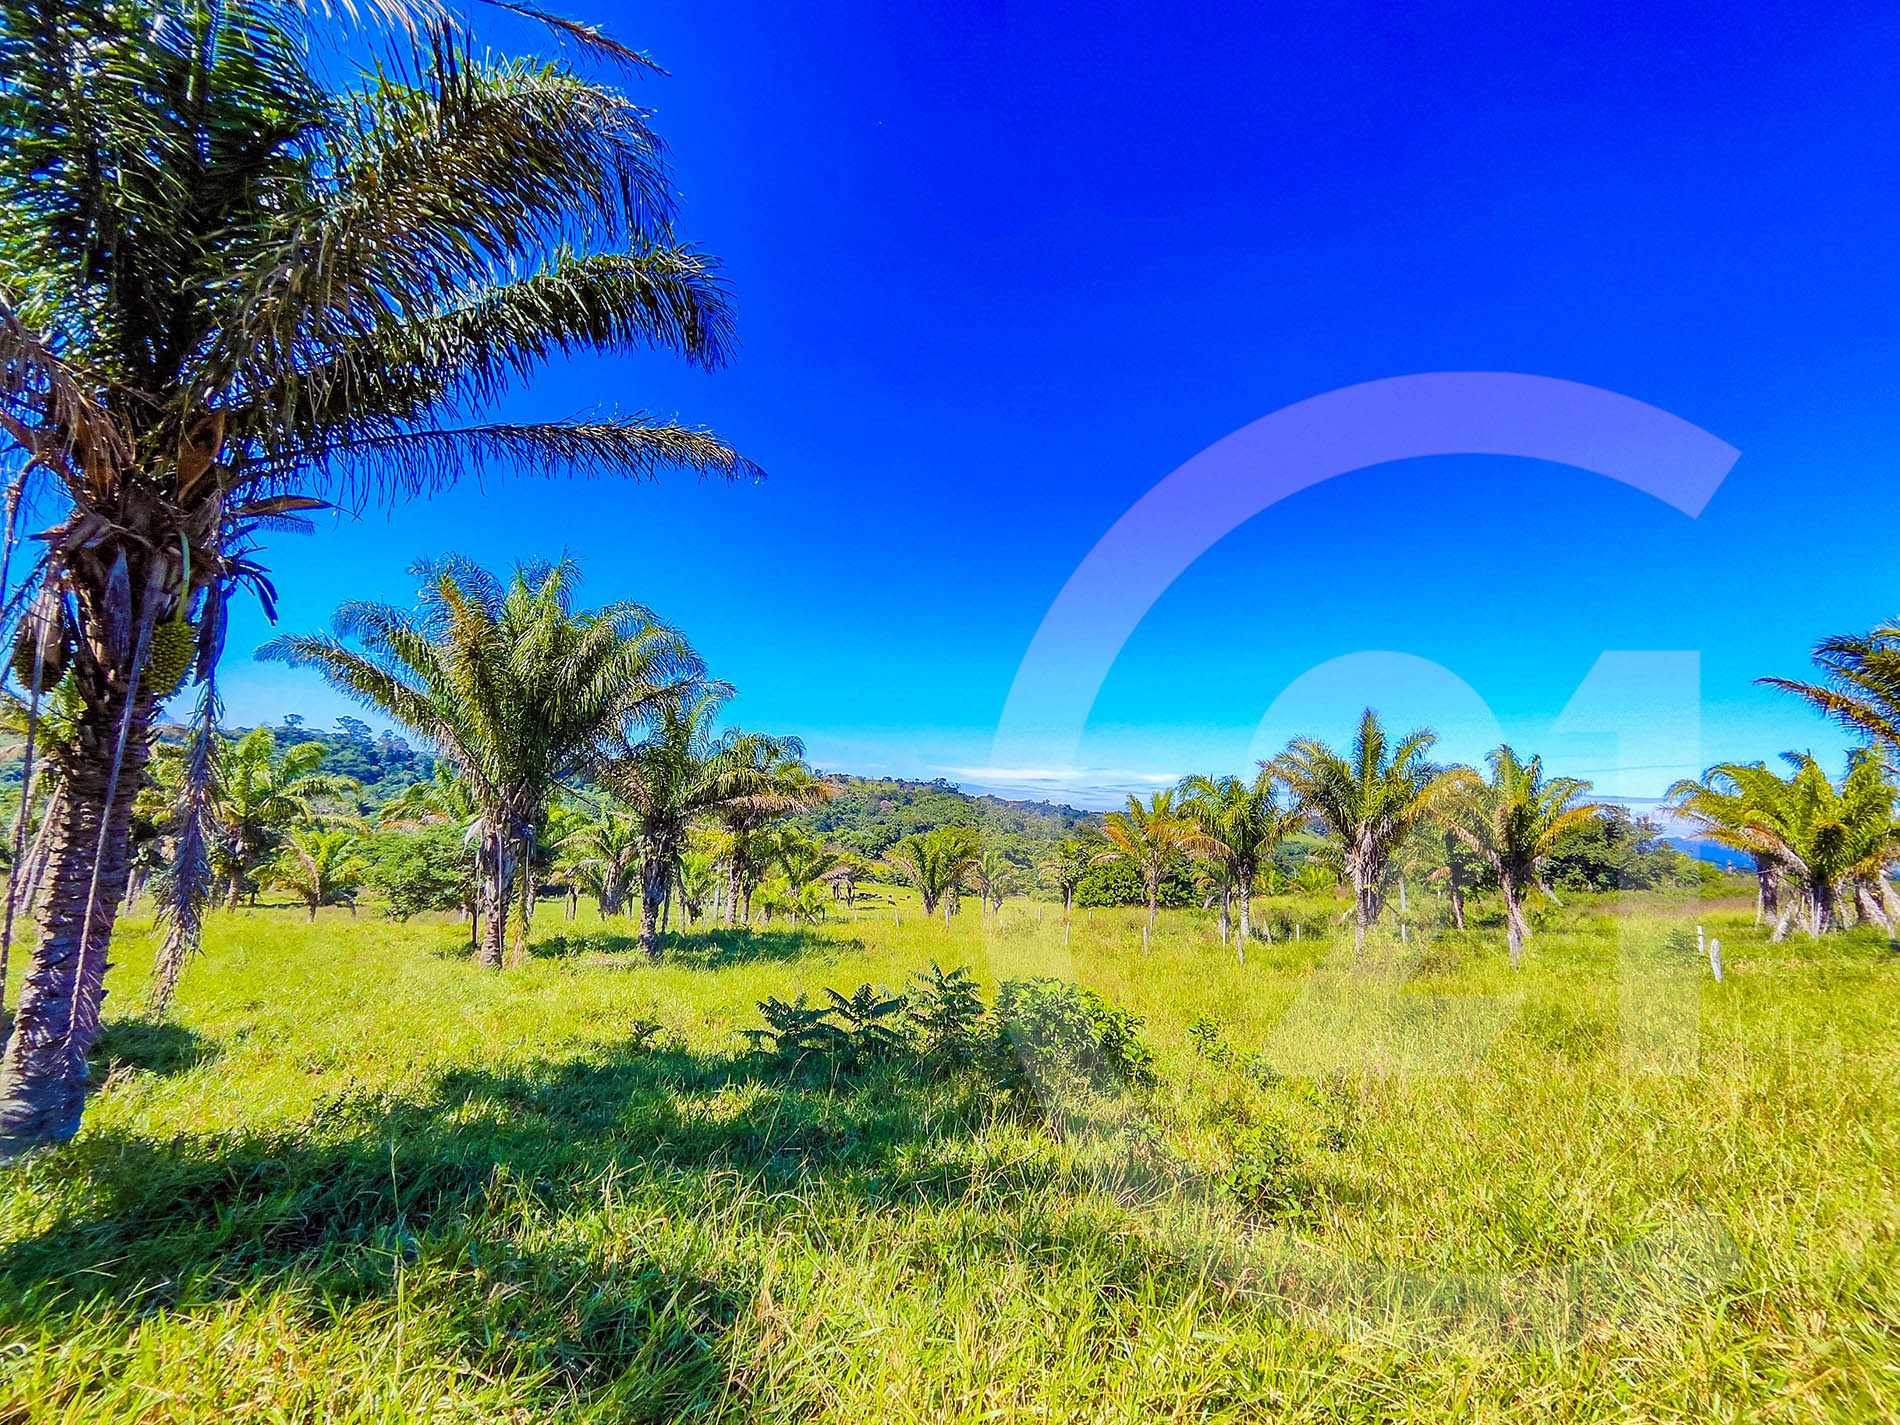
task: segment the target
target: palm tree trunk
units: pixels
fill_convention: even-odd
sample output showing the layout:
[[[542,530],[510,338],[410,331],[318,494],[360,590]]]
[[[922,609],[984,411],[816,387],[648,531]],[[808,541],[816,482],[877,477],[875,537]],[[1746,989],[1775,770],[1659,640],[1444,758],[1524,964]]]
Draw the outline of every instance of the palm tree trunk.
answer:
[[[1500,883],[1506,911],[1508,952],[1511,968],[1515,970],[1521,968],[1524,939],[1529,933],[1522,906],[1521,890],[1510,877],[1500,877]]]
[[[67,1141],[77,1131],[88,1086],[87,1056],[98,1031],[112,929],[128,882],[132,802],[148,760],[153,698],[139,693],[127,721],[124,691],[108,684],[97,698],[87,698],[63,769],[65,792],[50,846],[47,890],[40,916],[41,929],[0,1066],[0,1158],[37,1145]],[[124,751],[113,791],[113,759],[124,725]]]
[[[1366,938],[1379,913],[1378,895],[1371,868],[1360,858],[1355,858],[1350,869],[1350,877],[1353,889],[1354,956],[1356,962],[1363,958]]]
[[[1238,898],[1238,920],[1240,941],[1243,947],[1252,938],[1252,918],[1251,913],[1252,883],[1250,877],[1240,890]]]
[[[1157,913],[1158,885],[1151,882],[1148,887],[1147,906],[1147,914],[1143,934],[1143,948],[1144,954],[1150,949],[1153,929]]]
[[[509,905],[510,878],[507,874],[507,853],[501,832],[489,828],[484,832],[482,844],[481,893],[476,919],[479,928],[476,953],[477,962],[484,968],[500,970],[504,961]]]
[[[1777,921],[1779,913],[1779,883],[1777,873],[1772,863],[1763,857],[1757,856],[1755,860],[1758,891],[1756,914],[1756,924],[1773,923]]]
[[[657,856],[645,858],[642,866],[639,947],[649,958],[657,959],[660,953],[660,936],[659,923],[661,904],[665,897],[667,888],[663,865]]]
[[[1219,926],[1220,939],[1223,946],[1227,945],[1231,926],[1231,904],[1232,898],[1231,887],[1223,884],[1221,891]]]
[[[741,874],[737,856],[729,859],[728,870],[725,919],[728,926],[736,925],[740,902],[740,878]]]

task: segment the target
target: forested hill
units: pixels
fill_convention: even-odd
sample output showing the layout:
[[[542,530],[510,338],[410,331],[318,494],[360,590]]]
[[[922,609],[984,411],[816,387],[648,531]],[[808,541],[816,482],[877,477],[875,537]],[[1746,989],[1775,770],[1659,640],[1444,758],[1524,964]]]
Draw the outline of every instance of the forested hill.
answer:
[[[334,731],[310,727],[300,715],[290,714],[271,728],[280,754],[290,746],[317,741],[325,748],[322,771],[353,778],[363,786],[365,803],[378,806],[413,783],[429,779],[433,772],[434,758],[391,731],[377,732],[355,717],[339,717]]]
[[[797,819],[799,824],[865,856],[878,857],[902,837],[944,826],[981,827],[991,842],[1022,864],[1033,864],[1036,854],[1096,819],[1095,815],[1069,806],[1039,801],[1016,801],[988,795],[974,796],[943,780],[921,781],[866,778],[826,771],[824,777],[841,790],[829,803]]]

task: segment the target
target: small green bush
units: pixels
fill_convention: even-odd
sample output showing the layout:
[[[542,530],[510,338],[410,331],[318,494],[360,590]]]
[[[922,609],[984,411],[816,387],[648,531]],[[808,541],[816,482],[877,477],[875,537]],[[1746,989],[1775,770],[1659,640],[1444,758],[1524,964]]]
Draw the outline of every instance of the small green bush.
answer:
[[[1309,1188],[1300,1170],[1299,1158],[1281,1129],[1268,1123],[1245,1130],[1233,1143],[1225,1184],[1229,1193],[1249,1214],[1283,1220],[1305,1215]]]
[[[1010,980],[1000,986],[991,1016],[990,1061],[1001,1089],[1017,1097],[1033,1095],[1056,1105],[1125,1090],[1152,1087],[1156,1081],[1151,1055],[1139,1035],[1142,1020],[1126,1011],[1109,1005],[1093,992],[1057,978]]]

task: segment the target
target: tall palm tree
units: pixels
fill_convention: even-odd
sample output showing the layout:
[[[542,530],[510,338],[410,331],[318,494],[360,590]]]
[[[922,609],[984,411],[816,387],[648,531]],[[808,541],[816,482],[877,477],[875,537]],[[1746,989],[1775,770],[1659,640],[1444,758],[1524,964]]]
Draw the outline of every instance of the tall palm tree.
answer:
[[[1312,738],[1296,739],[1268,766],[1285,781],[1305,813],[1318,819],[1335,839],[1341,864],[1352,889],[1355,955],[1362,954],[1366,935],[1383,910],[1390,859],[1426,811],[1429,790],[1438,772],[1427,759],[1437,735],[1426,729],[1415,730],[1392,744],[1375,711],[1365,709],[1351,746],[1342,753]]]
[[[968,827],[941,827],[927,833],[914,834],[900,840],[885,853],[886,864],[919,893],[924,915],[929,916],[942,903],[947,924],[954,895],[977,862],[981,850],[977,833]]]
[[[1270,769],[1262,768],[1251,785],[1234,776],[1214,777],[1196,775],[1184,778],[1177,791],[1181,813],[1193,821],[1204,837],[1205,854],[1221,870],[1221,939],[1226,943],[1230,900],[1237,899],[1241,955],[1252,934],[1252,895],[1262,867],[1286,838],[1298,829],[1304,817],[1297,806],[1284,805],[1276,795],[1276,779]]]
[[[1075,893],[1094,862],[1096,848],[1081,837],[1072,837],[1060,842],[1037,863],[1037,873],[1044,883],[1058,890],[1063,897],[1065,933],[1073,914]]]
[[[712,817],[748,820],[753,813],[777,805],[781,787],[774,779],[775,765],[733,750],[727,739],[715,735],[715,723],[731,691],[722,684],[695,687],[653,704],[641,741],[624,743],[604,764],[601,777],[633,815],[640,838],[641,948],[651,955],[659,954],[659,917],[670,892],[672,876],[695,821]]]
[[[728,873],[727,924],[750,921],[750,895],[769,864],[773,847],[767,830],[780,818],[823,804],[835,794],[833,788],[809,768],[804,759],[804,745],[800,739],[732,729],[720,739],[717,750],[723,766],[748,783],[749,791],[720,805],[715,815],[726,835],[725,851]]]
[[[1843,890],[1853,896],[1860,881],[1890,869],[1900,855],[1894,818],[1897,790],[1881,759],[1864,752],[1852,758],[1846,775],[1837,787],[1810,754],[1784,753],[1790,772],[1785,778],[1762,764],[1722,764],[1710,769],[1700,783],[1679,783],[1674,790],[1678,809],[1728,844],[1751,852],[1773,867],[1790,894],[1775,924],[1772,939],[1782,940],[1798,917],[1812,938],[1842,926],[1839,904]]]
[[[982,909],[991,912],[999,912],[1006,895],[1015,889],[1020,868],[997,847],[984,846],[969,871],[970,882],[978,894]]]
[[[1093,857],[1098,864],[1121,862],[1131,865],[1141,877],[1146,898],[1147,914],[1143,929],[1143,950],[1149,949],[1157,912],[1161,879],[1186,855],[1209,849],[1209,842],[1192,820],[1175,807],[1173,790],[1155,792],[1147,806],[1131,794],[1124,810],[1105,814],[1103,825],[1104,847]]]
[[[212,813],[218,834],[228,848],[225,894],[226,906],[235,907],[242,895],[254,888],[255,876],[275,850],[282,833],[293,826],[341,811],[344,804],[362,790],[354,779],[322,771],[325,749],[320,742],[295,744],[278,757],[274,731],[260,726],[234,741],[219,738]]]
[[[350,71],[361,48],[325,7],[288,0],[162,0],[112,5],[0,0],[0,59],[8,140],[0,146],[0,439],[11,452],[7,511],[57,504],[22,586],[0,593],[0,613],[14,616],[28,702],[69,679],[81,709],[73,742],[50,755],[63,788],[40,933],[0,1072],[0,1152],[69,1138],[79,1125],[114,921],[127,884],[132,794],[143,778],[155,708],[195,668],[201,729],[216,725],[215,671],[231,600],[248,589],[274,614],[274,594],[256,552],[264,534],[324,504],[406,500],[485,470],[641,475],[681,467],[730,476],[757,473],[716,437],[675,424],[616,419],[533,421],[482,418],[513,379],[571,351],[663,349],[715,367],[730,344],[730,313],[714,264],[674,237],[672,188],[646,110],[566,66],[493,57],[438,5],[385,0],[368,11],[402,20],[375,37],[394,56],[338,89],[326,77]],[[195,863],[174,880],[189,935],[208,875]],[[639,62],[629,49],[596,39],[593,48]],[[9,564],[16,531],[8,518],[0,570]]]
[[[1800,696],[1838,723],[1878,745],[1889,758],[1900,756],[1900,623],[1890,622],[1877,626],[1865,635],[1830,636],[1813,649],[1813,657],[1822,672],[1821,681],[1813,683],[1776,677],[1764,677],[1756,681]]]
[[[1510,963],[1514,970],[1521,965],[1524,941],[1530,933],[1523,907],[1528,892],[1542,884],[1545,864],[1567,837],[1601,813],[1601,807],[1581,800],[1591,784],[1574,778],[1546,778],[1539,756],[1524,760],[1506,743],[1488,754],[1489,779],[1468,768],[1454,768],[1440,778],[1429,799],[1432,812],[1452,835],[1488,863],[1498,879],[1505,906]]]
[[[422,605],[415,613],[380,604],[347,604],[337,615],[338,631],[363,645],[359,652],[335,637],[284,637],[259,653],[316,669],[335,688],[380,711],[434,746],[467,779],[482,810],[478,834],[484,925],[478,960],[492,969],[503,963],[509,907],[520,894],[514,957],[524,959],[531,912],[529,863],[535,852],[535,837],[556,790],[581,773],[603,771],[608,741],[627,722],[676,700],[704,671],[686,642],[639,606],[623,603],[584,613],[572,607],[578,573],[570,563],[522,567],[506,582],[460,561],[419,567],[425,581]]]
[[[318,909],[350,895],[360,886],[368,868],[357,853],[357,836],[347,829],[325,829],[310,827],[292,830],[283,848],[262,874],[269,883],[290,891],[306,904],[308,920],[315,920]]]

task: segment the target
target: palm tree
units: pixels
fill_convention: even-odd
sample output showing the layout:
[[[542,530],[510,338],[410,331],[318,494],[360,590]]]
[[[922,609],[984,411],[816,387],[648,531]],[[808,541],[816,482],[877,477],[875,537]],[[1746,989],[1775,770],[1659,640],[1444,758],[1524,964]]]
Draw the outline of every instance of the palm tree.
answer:
[[[1889,758],[1900,753],[1900,623],[1887,622],[1865,634],[1828,637],[1814,647],[1813,656],[1823,675],[1818,684],[1776,677],[1762,677],[1758,682],[1796,694],[1842,725],[1884,749]]]
[[[1507,743],[1488,754],[1489,780],[1469,768],[1454,768],[1439,779],[1429,798],[1432,813],[1457,840],[1481,857],[1497,876],[1505,906],[1511,968],[1520,968],[1524,941],[1530,932],[1522,906],[1529,891],[1542,885],[1546,863],[1565,838],[1600,814],[1601,807],[1580,800],[1591,784],[1574,778],[1546,778],[1539,756],[1523,761]]]
[[[841,854],[825,844],[818,838],[795,827],[788,827],[777,836],[772,851],[772,856],[791,890],[797,895],[820,882],[841,864]]]
[[[886,864],[918,892],[925,916],[932,914],[940,903],[944,906],[947,926],[953,897],[979,859],[980,847],[976,831],[966,827],[941,827],[929,832],[905,837],[890,848],[885,855]]]
[[[594,892],[603,918],[620,913],[638,883],[642,854],[641,822],[635,814],[610,804],[576,830],[565,845],[567,874]]]
[[[772,853],[772,842],[765,833],[779,818],[823,804],[833,795],[833,788],[806,766],[802,740],[734,729],[720,738],[717,753],[729,773],[746,781],[749,791],[720,805],[715,815],[726,833],[725,851],[728,873],[727,923],[750,922],[751,892],[767,869]]]
[[[1208,843],[1193,821],[1176,810],[1173,790],[1155,792],[1147,806],[1130,794],[1125,810],[1105,814],[1102,831],[1107,845],[1094,856],[1096,863],[1125,862],[1135,868],[1143,882],[1148,912],[1143,930],[1143,951],[1149,950],[1157,910],[1160,881],[1185,855],[1205,851]]]
[[[410,783],[378,809],[377,818],[382,825],[394,828],[411,828],[433,825],[450,825],[467,828],[479,819],[480,809],[471,784],[445,759],[434,763],[429,780]]]
[[[271,884],[290,891],[305,903],[310,921],[315,919],[318,909],[352,895],[361,884],[368,867],[356,853],[357,837],[349,830],[308,827],[292,830],[283,849],[264,871],[265,879]]]
[[[231,600],[249,589],[274,613],[274,594],[256,553],[261,536],[332,500],[351,505],[412,498],[481,471],[609,473],[641,477],[672,467],[736,476],[758,473],[714,436],[679,425],[617,419],[534,421],[481,418],[513,379],[571,351],[665,349],[710,368],[723,360],[731,313],[714,264],[674,237],[672,188],[646,110],[559,63],[520,63],[482,51],[444,6],[388,0],[370,10],[400,20],[376,38],[396,54],[341,90],[328,83],[364,51],[327,10],[283,0],[66,5],[0,0],[0,70],[6,77],[8,142],[0,145],[0,436],[17,454],[6,510],[59,505],[22,587],[0,592],[0,613],[14,617],[29,703],[68,679],[82,711],[71,746],[50,755],[63,788],[39,939],[0,1072],[0,1152],[71,1137],[80,1121],[113,924],[127,884],[132,792],[142,781],[156,706],[195,668],[201,728],[216,725],[215,672]],[[188,935],[208,879],[196,863],[173,880]],[[634,52],[571,27],[563,31],[636,64]],[[1,569],[15,544],[9,517]]]
[[[218,739],[212,815],[219,836],[228,848],[225,898],[227,907],[235,907],[243,894],[254,891],[254,876],[274,851],[282,832],[294,825],[316,821],[338,810],[337,804],[360,793],[360,784],[350,778],[321,771],[325,750],[320,742],[297,743],[278,758],[274,731],[261,726],[234,741]]]
[[[704,915],[716,890],[718,878],[718,859],[714,850],[694,846],[690,844],[681,852],[674,874],[674,882],[685,921],[689,927]]]
[[[1296,739],[1268,766],[1287,783],[1303,812],[1321,821],[1336,840],[1343,870],[1352,887],[1355,955],[1362,955],[1366,935],[1382,911],[1389,860],[1425,812],[1429,790],[1438,771],[1426,759],[1437,738],[1430,730],[1416,730],[1392,744],[1373,709],[1365,709],[1352,745],[1343,754],[1312,738]]]
[[[1767,865],[1791,893],[1775,924],[1772,939],[1782,940],[1798,916],[1811,938],[1842,926],[1838,902],[1844,888],[1852,896],[1868,877],[1883,879],[1900,853],[1894,820],[1896,789],[1881,759],[1863,751],[1852,758],[1846,775],[1837,788],[1810,754],[1784,753],[1792,772],[1784,778],[1762,764],[1727,763],[1711,768],[1700,782],[1678,783],[1672,791],[1678,809],[1724,843],[1755,854],[1758,866]]]
[[[1197,775],[1184,778],[1178,789],[1181,813],[1193,821],[1203,836],[1204,854],[1221,870],[1221,940],[1227,942],[1230,900],[1238,898],[1240,956],[1252,934],[1252,896],[1261,869],[1277,847],[1298,828],[1303,818],[1298,808],[1283,805],[1276,796],[1276,781],[1271,771],[1263,767],[1251,785],[1234,776],[1212,777]]]
[[[1073,914],[1076,890],[1094,862],[1095,849],[1087,840],[1073,836],[1057,844],[1037,865],[1037,873],[1044,883],[1057,889],[1063,897],[1065,936]]]
[[[731,692],[723,684],[700,685],[653,705],[642,740],[622,745],[605,763],[601,776],[632,813],[640,835],[641,948],[651,955],[659,954],[659,915],[670,894],[671,878],[695,821],[714,817],[740,822],[750,831],[792,804],[784,798],[791,775],[777,759],[756,757],[756,745],[715,736],[714,725]]]
[[[514,957],[524,960],[531,912],[529,867],[538,831],[556,791],[580,773],[603,770],[608,739],[627,723],[671,702],[702,676],[699,661],[682,639],[635,604],[618,604],[579,614],[571,603],[578,576],[571,563],[521,567],[507,583],[463,562],[420,566],[426,585],[418,613],[368,603],[346,605],[337,616],[338,631],[364,645],[360,653],[334,637],[281,637],[259,653],[317,669],[331,685],[380,711],[427,741],[467,779],[482,810],[477,832],[484,929],[477,960],[492,969],[503,964],[508,910],[520,893]]]
[[[1756,924],[1779,925],[1781,917],[1781,890],[1787,868],[1780,862],[1779,849],[1751,823],[1762,809],[1765,794],[1771,803],[1780,801],[1781,780],[1755,763],[1739,777],[1733,774],[1737,764],[1723,764],[1710,768],[1702,779],[1682,778],[1668,789],[1669,810],[1691,823],[1704,838],[1751,856],[1757,881]]]
[[[979,895],[981,907],[986,911],[999,912],[1006,894],[1016,889],[1016,880],[1020,868],[997,847],[989,846],[982,848],[969,872],[971,882]]]

